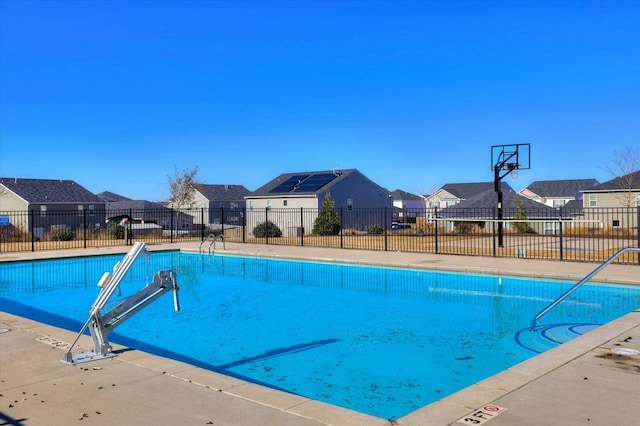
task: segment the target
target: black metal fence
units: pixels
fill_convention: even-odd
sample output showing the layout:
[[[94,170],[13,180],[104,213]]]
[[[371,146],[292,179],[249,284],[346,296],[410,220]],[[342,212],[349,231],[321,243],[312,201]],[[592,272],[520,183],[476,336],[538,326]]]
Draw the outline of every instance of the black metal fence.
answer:
[[[497,220],[497,209],[396,209],[389,208],[367,209],[336,209],[328,220],[319,209],[296,208],[266,209],[193,209],[189,210],[161,209],[154,210],[58,211],[0,212],[0,252],[34,251],[38,250],[128,245],[135,241],[144,241],[149,244],[201,241],[212,235],[224,234],[225,241],[231,242],[409,252],[601,262],[623,247],[640,247],[638,228],[640,208],[617,208],[555,209],[543,206],[539,209],[502,209],[503,220]],[[640,264],[638,253],[630,253],[618,258],[619,263]]]

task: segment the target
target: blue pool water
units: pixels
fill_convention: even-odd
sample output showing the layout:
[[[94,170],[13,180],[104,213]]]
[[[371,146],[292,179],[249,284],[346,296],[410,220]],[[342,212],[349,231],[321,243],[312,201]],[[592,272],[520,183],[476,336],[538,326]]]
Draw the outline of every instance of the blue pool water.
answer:
[[[178,278],[182,310],[175,314],[171,295],[164,296],[115,330],[109,337],[111,341],[176,359],[239,378],[383,418],[396,419],[529,358],[554,345],[552,340],[565,340],[640,307],[640,289],[627,286],[586,285],[543,318],[553,326],[539,334],[527,331],[533,316],[574,283],[479,275],[218,255],[212,256],[174,251],[153,253],[149,259],[139,258],[121,285],[123,298],[144,286],[159,269],[175,269]],[[0,263],[0,309],[78,332],[99,290],[95,283],[123,256],[100,256],[46,261]]]

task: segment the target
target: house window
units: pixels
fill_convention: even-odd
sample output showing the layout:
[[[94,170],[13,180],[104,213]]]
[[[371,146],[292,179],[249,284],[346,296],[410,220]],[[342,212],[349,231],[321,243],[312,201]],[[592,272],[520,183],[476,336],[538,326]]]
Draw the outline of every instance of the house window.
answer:
[[[77,208],[78,212],[78,216],[80,216],[80,218],[83,214],[83,205],[78,205]]]
[[[544,234],[547,235],[555,235],[559,233],[560,227],[560,223],[558,222],[545,222],[544,227]]]
[[[45,205],[41,205],[40,208],[40,216],[42,217],[46,217],[47,211],[47,206]]]
[[[269,211],[270,208],[271,210],[272,202],[271,200],[267,200],[266,207]]]
[[[231,202],[230,205],[231,210],[237,210],[238,208],[238,203],[234,202]]]
[[[348,198],[347,201],[347,210],[352,210],[353,208],[353,200],[352,198]]]
[[[250,210],[253,210],[254,206],[254,204],[253,200],[249,200],[249,206]]]
[[[589,207],[597,207],[597,194],[590,194],[589,197]]]
[[[553,202],[553,206],[554,208],[558,208],[563,207],[566,203],[566,201],[564,200],[555,200],[554,198]]]
[[[284,200],[283,201],[283,205],[285,208],[288,204],[288,203],[286,199]]]
[[[636,196],[636,206],[639,207],[640,207],[640,195]]]
[[[90,205],[88,206],[89,208],[89,215],[92,216],[93,216],[95,209],[95,205]]]

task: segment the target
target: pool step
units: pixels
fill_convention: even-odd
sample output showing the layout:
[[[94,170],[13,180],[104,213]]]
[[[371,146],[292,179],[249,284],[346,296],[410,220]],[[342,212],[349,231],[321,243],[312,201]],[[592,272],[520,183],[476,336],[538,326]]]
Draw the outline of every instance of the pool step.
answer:
[[[517,344],[526,349],[537,353],[541,353],[586,333],[600,326],[602,324],[584,323],[561,323],[555,324],[545,325],[537,328],[532,331],[528,328],[519,331],[515,334],[514,338]]]

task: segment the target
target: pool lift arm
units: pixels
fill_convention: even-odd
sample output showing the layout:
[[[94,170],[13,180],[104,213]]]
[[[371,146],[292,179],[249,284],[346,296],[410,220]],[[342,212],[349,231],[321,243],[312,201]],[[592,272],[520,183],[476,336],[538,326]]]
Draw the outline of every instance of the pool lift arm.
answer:
[[[121,261],[114,266],[113,273],[105,273],[97,285],[102,288],[91,309],[89,317],[73,342],[64,354],[62,362],[70,364],[81,363],[115,356],[108,338],[108,334],[120,325],[168,291],[174,290],[174,307],[176,312],[180,310],[178,295],[178,287],[175,272],[171,270],[160,270],[154,275],[152,283],[127,298],[114,308],[103,314],[102,310],[105,306],[139,255],[149,257],[150,253],[143,242],[137,242]],[[93,350],[73,356],[71,351],[78,341],[80,337],[88,327],[94,344]]]

